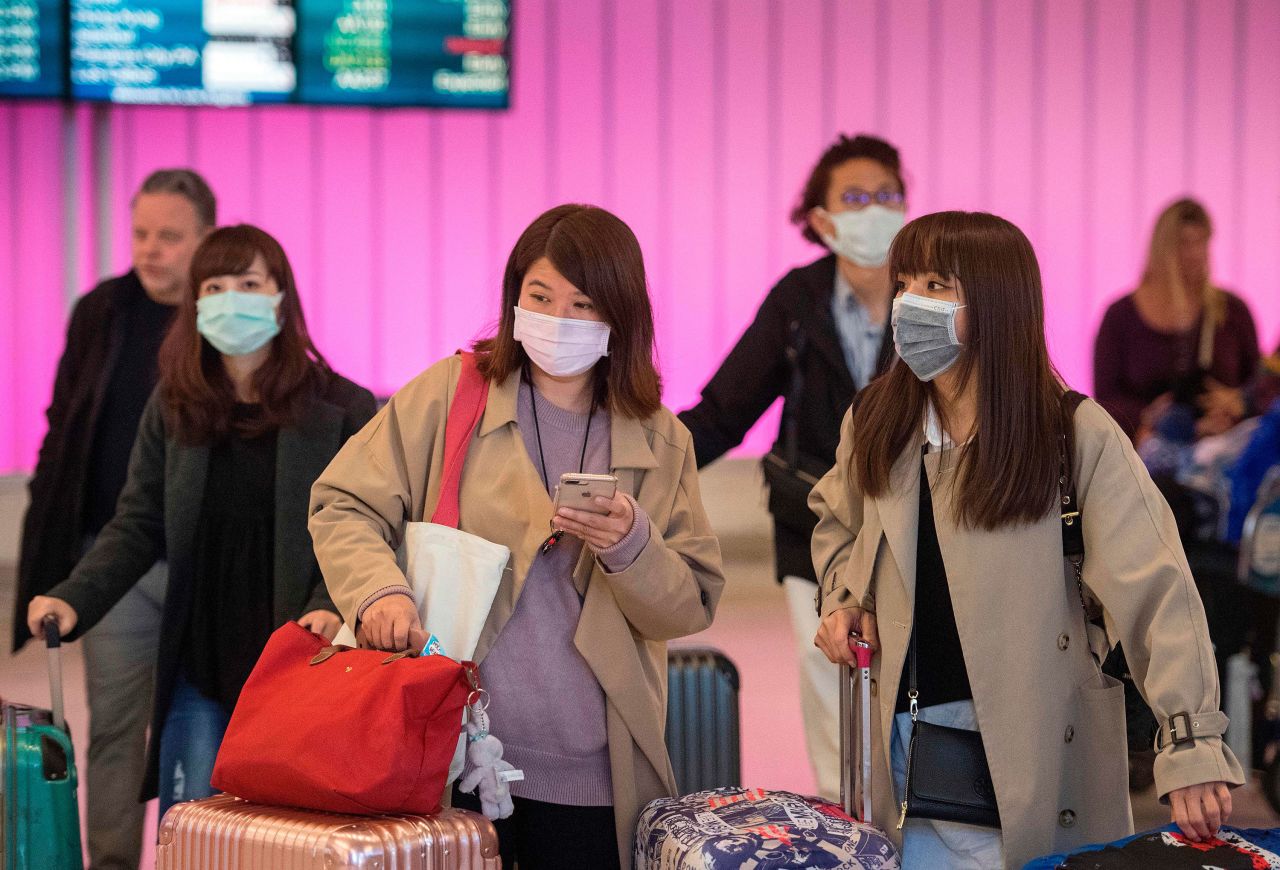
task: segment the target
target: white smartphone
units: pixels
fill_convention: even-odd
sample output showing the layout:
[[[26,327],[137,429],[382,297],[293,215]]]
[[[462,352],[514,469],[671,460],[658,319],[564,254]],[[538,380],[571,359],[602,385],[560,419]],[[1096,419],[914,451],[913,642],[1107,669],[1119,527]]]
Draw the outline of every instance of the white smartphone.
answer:
[[[562,506],[602,514],[607,513],[608,509],[601,509],[595,502],[597,496],[612,500],[615,495],[617,486],[617,477],[610,475],[575,473],[566,473],[561,476],[559,484],[556,489],[554,504],[554,511],[558,511]]]

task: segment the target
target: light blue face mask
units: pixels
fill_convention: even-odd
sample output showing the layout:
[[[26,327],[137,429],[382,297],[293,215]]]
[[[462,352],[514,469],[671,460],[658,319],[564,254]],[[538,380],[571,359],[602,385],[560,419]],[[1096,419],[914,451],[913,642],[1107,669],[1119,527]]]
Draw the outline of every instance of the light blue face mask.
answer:
[[[252,353],[263,347],[279,333],[280,329],[277,313],[283,298],[282,292],[270,295],[230,290],[200,298],[197,302],[197,331],[220,352],[228,356],[237,356]]]

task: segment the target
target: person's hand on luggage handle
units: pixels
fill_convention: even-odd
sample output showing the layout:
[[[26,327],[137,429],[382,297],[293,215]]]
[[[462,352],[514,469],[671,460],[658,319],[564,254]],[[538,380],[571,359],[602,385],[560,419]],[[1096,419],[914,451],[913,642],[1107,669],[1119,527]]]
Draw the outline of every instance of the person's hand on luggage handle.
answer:
[[[856,657],[850,648],[849,639],[852,633],[857,633],[877,651],[879,647],[877,626],[875,613],[858,607],[850,607],[842,609],[835,610],[822,619],[814,643],[831,662],[856,666]]]
[[[332,641],[342,626],[341,618],[330,610],[318,609],[306,613],[297,620],[302,627],[324,637],[326,641]]]
[[[1191,841],[1199,842],[1216,836],[1221,826],[1227,822],[1232,812],[1232,802],[1229,786],[1224,782],[1218,781],[1197,784],[1177,789],[1169,793],[1172,820]]]
[[[37,595],[32,598],[28,606],[27,625],[32,635],[38,639],[44,640],[43,619],[51,614],[57,618],[59,634],[64,637],[72,631],[78,622],[78,615],[69,603],[59,598]]]
[[[399,652],[410,648],[413,641],[420,637],[425,645],[426,639],[415,603],[411,596],[397,593],[386,596],[375,601],[366,608],[360,620],[357,636],[361,646],[392,652]]]
[[[559,509],[553,520],[555,527],[581,538],[595,551],[605,550],[619,543],[631,530],[635,516],[630,501],[618,490],[612,499],[598,497],[593,501],[600,510],[608,510],[607,514],[595,513],[564,507]]]

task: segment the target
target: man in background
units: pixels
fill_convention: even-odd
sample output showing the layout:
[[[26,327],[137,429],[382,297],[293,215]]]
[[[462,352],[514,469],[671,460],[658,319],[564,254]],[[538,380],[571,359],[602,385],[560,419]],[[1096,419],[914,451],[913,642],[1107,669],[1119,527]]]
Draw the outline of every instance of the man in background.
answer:
[[[190,291],[188,273],[195,249],[216,223],[216,200],[204,179],[187,169],[166,169],[149,175],[131,203],[131,270],[104,281],[76,302],[47,415],[49,425],[29,487],[31,501],[23,524],[13,638],[15,652],[29,637],[25,616],[29,600],[63,580],[114,514],[142,411],[157,382],[157,354],[177,306]],[[139,865],[145,805],[139,802],[157,643],[167,578],[164,561],[158,562],[83,640],[90,725],[86,778],[88,813],[87,841],[92,870],[133,870]]]

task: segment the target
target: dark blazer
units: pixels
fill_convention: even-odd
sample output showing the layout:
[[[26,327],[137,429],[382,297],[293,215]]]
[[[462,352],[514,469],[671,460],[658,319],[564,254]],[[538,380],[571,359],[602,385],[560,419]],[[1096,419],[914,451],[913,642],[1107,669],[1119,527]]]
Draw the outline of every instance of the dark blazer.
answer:
[[[210,452],[209,447],[181,445],[170,432],[157,394],[153,394],[141,421],[130,461],[128,478],[115,515],[68,577],[46,594],[68,601],[77,612],[79,622],[66,639],[74,640],[93,627],[159,557],[168,559],[169,579],[159,642],[154,705],[142,799],[156,796],[160,737],[179,672],[183,635],[190,615],[195,575],[194,555]],[[280,430],[277,440],[273,600],[275,621],[281,624],[318,608],[337,612],[321,578],[307,526],[311,486],[348,438],[364,426],[374,415],[374,398],[369,391],[335,374],[322,394],[311,399],[299,425]]]
[[[84,500],[91,450],[106,391],[124,339],[125,312],[146,294],[134,271],[103,282],[76,302],[69,324],[65,347],[57,369],[52,400],[46,412],[48,427],[29,486],[30,500],[22,531],[13,628],[13,647],[15,651],[31,637],[26,625],[26,611],[31,596],[44,593],[69,575],[82,553]]]
[[[793,371],[787,355],[796,327],[805,334],[799,362],[804,386],[797,402],[784,405],[784,414],[794,414],[797,422],[798,465],[819,479],[833,466],[843,418],[856,392],[831,311],[836,271],[836,255],[829,255],[813,263],[788,272],[768,294],[753,321],[702,392],[700,404],[677,415],[693,434],[697,463],[702,467],[739,444],[752,426],[777,398],[788,395]],[[817,517],[806,516],[808,533],[775,524],[775,558],[779,578],[793,575],[816,581],[808,540]],[[894,357],[891,329],[886,328],[876,371],[882,373]],[[774,450],[782,454],[781,434]],[[789,525],[797,525],[795,518],[789,518]]]

